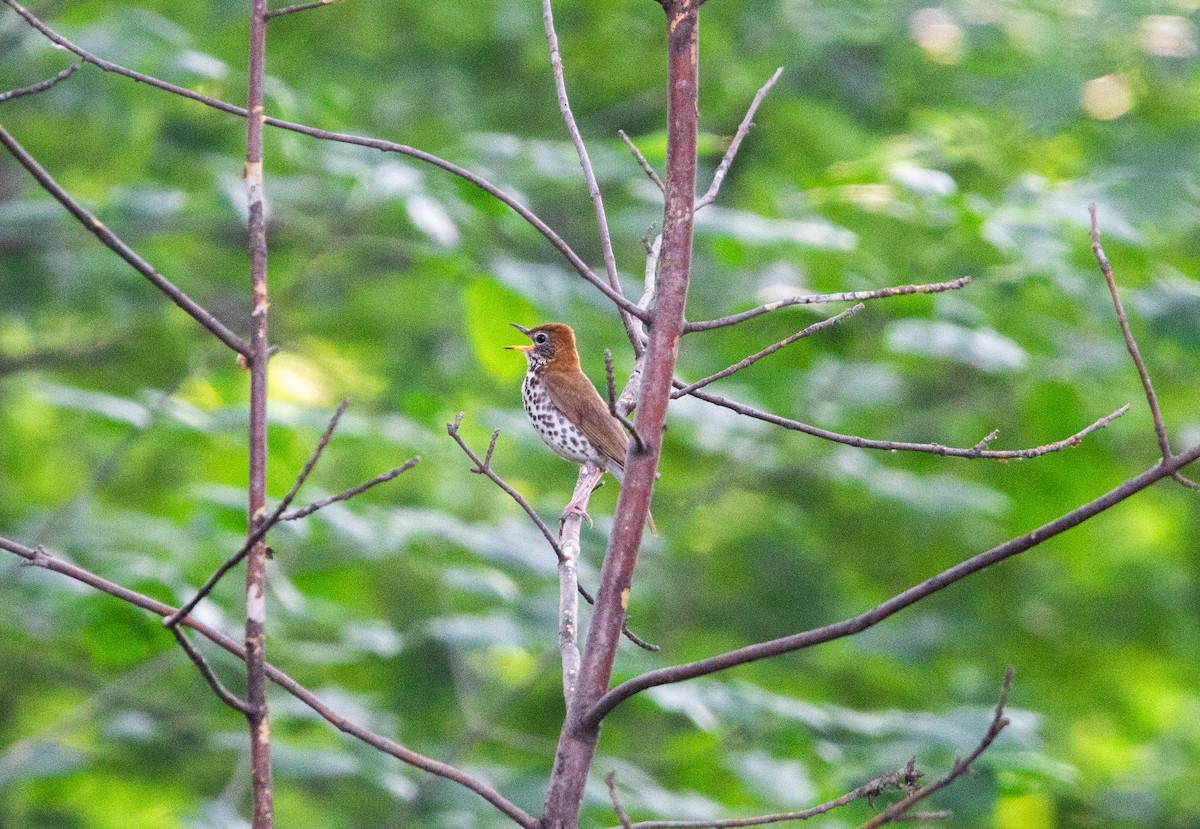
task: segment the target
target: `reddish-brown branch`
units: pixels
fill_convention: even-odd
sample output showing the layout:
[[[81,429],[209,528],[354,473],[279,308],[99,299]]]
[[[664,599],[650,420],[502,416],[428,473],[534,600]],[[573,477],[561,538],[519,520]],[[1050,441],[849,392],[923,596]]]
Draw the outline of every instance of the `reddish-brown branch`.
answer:
[[[98,219],[72,198],[4,128],[0,125],[0,141],[44,189],[52,196],[90,232],[155,286],[175,304],[230,348],[248,359],[252,353],[251,347],[214,316],[159,273]]]
[[[1200,444],[1185,452],[1163,461],[1098,498],[1026,534],[994,547],[936,575],[864,613],[837,623],[752,645],[698,661],[651,671],[620,684],[604,695],[586,715],[583,725],[594,727],[621,702],[649,688],[696,678],[762,659],[796,651],[859,633],[917,602],[971,575],[1034,547],[1076,526],[1180,470],[1200,457]]]
[[[561,732],[543,817],[543,829],[572,829],[577,825],[584,789],[599,737],[598,720],[586,723],[581,719],[608,686],[643,532],[647,519],[679,340],[682,333],[690,271],[695,190],[698,89],[698,6],[694,0],[664,0],[668,43],[668,146],[661,264],[655,294],[655,311],[646,350],[635,424],[648,450],[640,453],[632,444],[625,460],[625,475],[618,499],[614,525],[602,569],[600,586],[586,641],[577,692]]]
[[[784,348],[825,328],[830,327],[844,319],[857,313],[865,308],[864,304],[860,303],[826,319],[813,324],[798,332],[736,363],[721,371],[690,384],[676,389],[671,395],[673,399],[689,394],[717,380],[723,379]]]
[[[750,310],[711,320],[685,323],[684,333],[710,330],[740,323],[766,313],[782,308],[796,305],[867,301],[914,294],[930,294],[963,288],[970,283],[971,277],[966,276],[945,282],[898,286],[873,290],[823,294],[801,295],[771,302]]]
[[[539,217],[513,197],[480,176],[428,152],[394,142],[324,130],[267,116],[263,121],[265,125],[290,131],[317,139],[348,144],[406,156],[439,168],[470,183],[508,207],[533,227],[557,250],[561,253],[575,271],[621,309],[644,322],[650,320],[650,314],[617,292],[604,280],[597,276],[567,243]],[[248,112],[245,108],[189,90],[113,63],[83,49],[56,32],[14,0],[0,0],[14,10],[31,26],[52,42],[98,68],[185,98],[233,115],[245,118]]]
[[[282,671],[267,663],[264,668],[267,678],[307,706],[337,729],[407,764],[459,784],[477,794],[525,829],[539,829],[537,820],[481,781],[453,766],[412,751],[341,716],[310,691]],[[25,564],[60,574],[142,609],[165,618],[178,614],[176,608],[114,583],[72,563],[51,555],[41,548],[31,548],[0,536],[0,548],[22,558]],[[189,616],[183,624],[240,659],[245,659],[244,645]]]
[[[80,64],[73,64],[52,77],[28,86],[3,92],[0,92],[0,104],[8,101],[31,95],[42,93],[69,77],[80,68]]]
[[[1012,460],[1031,459],[1079,445],[1084,438],[1093,432],[1106,427],[1114,420],[1124,415],[1129,409],[1128,404],[1094,422],[1073,435],[1055,442],[1036,447],[1016,450],[989,450],[985,448],[999,434],[997,429],[971,448],[957,448],[934,444],[923,444],[895,441],[882,441],[837,433],[794,420],[771,414],[708,392],[696,390],[689,392],[689,395],[749,417],[826,440],[860,448],[888,451],[908,451],[971,459]],[[675,380],[675,388],[685,388],[684,382]]]
[[[724,180],[744,138],[753,124],[752,120],[762,102],[773,87],[783,72],[781,66],[757,92],[747,112],[739,126],[716,171],[708,191],[702,197],[696,201],[695,210],[699,210],[715,201]]]
[[[969,771],[973,763],[988,749],[1010,721],[1005,715],[1005,709],[1013,677],[1013,668],[1007,669],[1000,696],[989,728],[979,744],[966,758],[957,760],[950,772],[927,786],[915,790],[902,800],[887,807],[882,813],[863,825],[860,829],[875,829],[886,824],[900,822],[912,818],[911,808],[938,791],[945,788]]]
[[[273,825],[273,792],[265,669],[266,567],[268,551],[259,528],[269,526],[266,511],[267,430],[267,398],[269,354],[268,323],[269,311],[263,165],[263,138],[266,0],[252,0],[249,29],[247,148],[243,175],[247,191],[251,297],[251,334],[249,431],[248,536],[258,535],[258,540],[249,544],[246,571],[245,629],[246,675],[253,811],[252,829],[270,829]],[[271,517],[277,521],[282,509]],[[346,408],[344,400],[337,414]]]
[[[1126,346],[1138,373],[1152,417],[1155,431],[1162,456],[1166,459],[1171,457],[1172,451],[1160,407],[1149,375],[1129,325],[1128,319],[1120,299],[1111,267],[1101,245],[1097,224],[1097,209],[1095,204],[1089,204],[1090,222],[1090,235],[1093,251],[1109,290],[1119,324]]]

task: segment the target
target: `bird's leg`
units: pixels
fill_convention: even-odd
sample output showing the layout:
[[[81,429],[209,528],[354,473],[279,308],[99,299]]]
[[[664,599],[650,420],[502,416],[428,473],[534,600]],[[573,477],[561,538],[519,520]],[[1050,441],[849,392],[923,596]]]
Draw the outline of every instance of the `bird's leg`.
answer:
[[[564,510],[564,517],[573,514],[577,514],[588,520],[590,525],[592,520],[586,511],[586,503],[605,471],[589,463],[582,466],[572,498]]]

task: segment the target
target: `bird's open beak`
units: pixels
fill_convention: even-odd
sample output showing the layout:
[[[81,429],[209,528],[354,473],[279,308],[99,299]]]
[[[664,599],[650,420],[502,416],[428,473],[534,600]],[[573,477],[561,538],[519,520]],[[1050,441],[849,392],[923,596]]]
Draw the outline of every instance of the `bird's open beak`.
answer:
[[[512,346],[505,346],[504,348],[508,350],[514,350],[526,353],[532,349],[532,345],[516,345]],[[530,329],[515,323],[511,323],[509,324],[527,336],[529,335]]]

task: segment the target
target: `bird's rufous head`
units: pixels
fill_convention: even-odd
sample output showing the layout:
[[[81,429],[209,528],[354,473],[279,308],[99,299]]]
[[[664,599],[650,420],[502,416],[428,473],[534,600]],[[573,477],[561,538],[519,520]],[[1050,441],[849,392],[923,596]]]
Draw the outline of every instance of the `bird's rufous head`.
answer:
[[[567,325],[562,323],[547,323],[529,329],[512,322],[513,326],[531,339],[531,345],[505,346],[510,350],[522,351],[527,358],[531,367],[541,365],[552,366],[556,369],[578,367],[578,358],[573,330]]]

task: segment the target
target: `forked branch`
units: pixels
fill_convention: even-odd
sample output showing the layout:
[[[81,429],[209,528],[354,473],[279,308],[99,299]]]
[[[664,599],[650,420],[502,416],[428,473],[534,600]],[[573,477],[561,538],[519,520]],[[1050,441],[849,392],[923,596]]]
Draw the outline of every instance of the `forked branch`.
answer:
[[[890,805],[878,816],[864,824],[860,829],[873,829],[891,823],[901,822],[911,818],[913,814],[910,810],[918,803],[951,784],[960,777],[969,772],[972,765],[992,744],[1002,731],[1011,723],[1005,715],[1005,709],[1013,677],[1013,670],[1010,666],[1006,673],[994,715],[987,732],[972,753],[965,758],[957,760],[950,772],[927,786],[919,788],[900,801]]]
[[[165,627],[173,628],[197,606],[212,590],[224,575],[240,563],[257,543],[281,520],[287,520],[287,510],[318,462],[349,403],[349,399],[344,399],[330,420],[321,438],[290,489],[271,514],[265,517],[248,536],[242,547],[219,567],[200,589],[178,612],[167,617],[163,623]],[[296,511],[306,515],[336,500],[344,500],[380,482],[378,478],[346,492]],[[416,465],[421,460],[417,456],[397,469],[378,477],[391,480]],[[296,519],[303,516],[296,513]]]
[[[265,667],[266,677],[339,730],[409,765],[454,782],[476,793],[524,829],[538,829],[538,821],[485,783],[454,766],[422,755],[343,717],[323,702],[313,693],[282,671],[268,663]],[[175,608],[103,578],[79,566],[50,554],[41,547],[31,548],[0,536],[0,548],[17,556],[27,565],[58,573],[149,612],[165,618],[180,614]],[[181,622],[239,659],[245,660],[245,647],[240,643],[190,616]]]
[[[1158,464],[1101,496],[1030,532],[992,548],[940,573],[857,616],[830,625],[751,645],[702,660],[651,671],[620,684],[605,694],[587,714],[584,723],[593,728],[621,702],[646,689],[704,676],[761,659],[785,654],[856,634],[869,628],[917,602],[967,577],[1041,544],[1125,500],[1160,480],[1171,476],[1200,457],[1200,443],[1190,449]]]
[[[491,467],[491,457],[499,436],[499,430],[494,430],[485,458],[481,459],[462,438],[459,429],[465,413],[460,412],[453,423],[447,424],[447,433],[474,464],[470,472],[485,476],[517,503],[538,528],[554,552],[559,564],[563,562],[564,554],[561,546],[552,531],[526,500]],[[653,652],[660,650],[660,646],[649,643],[630,631],[626,622],[621,632],[627,639],[642,649]],[[590,604],[594,604],[594,598],[585,587],[580,584],[578,588],[579,595]]]

